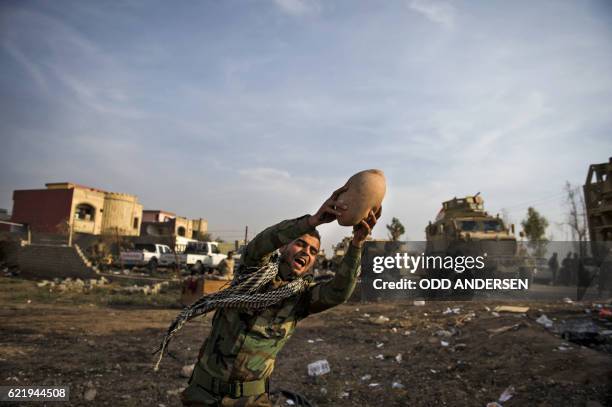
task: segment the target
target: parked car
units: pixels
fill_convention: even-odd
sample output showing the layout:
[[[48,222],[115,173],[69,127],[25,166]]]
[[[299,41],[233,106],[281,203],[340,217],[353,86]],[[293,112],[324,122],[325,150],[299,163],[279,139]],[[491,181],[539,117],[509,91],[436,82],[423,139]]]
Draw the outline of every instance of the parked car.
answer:
[[[179,266],[189,268],[199,272],[216,268],[222,260],[226,258],[226,255],[220,253],[217,242],[189,242],[186,247],[184,252],[180,254],[176,254],[172,253],[162,256],[161,260],[162,264],[166,265],[175,266],[178,260]]]
[[[134,250],[120,252],[120,256],[121,264],[129,268],[134,267],[147,267],[151,272],[156,270],[162,256],[172,254],[172,250],[169,246],[161,244],[136,244]]]

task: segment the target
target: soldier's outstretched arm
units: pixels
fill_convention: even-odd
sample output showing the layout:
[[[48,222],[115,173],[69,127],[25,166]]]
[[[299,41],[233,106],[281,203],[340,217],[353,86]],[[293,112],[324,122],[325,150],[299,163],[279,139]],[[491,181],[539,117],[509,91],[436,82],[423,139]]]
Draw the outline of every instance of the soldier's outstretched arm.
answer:
[[[333,279],[329,282],[318,284],[310,288],[307,293],[307,313],[311,314],[323,311],[346,301],[351,295],[355,287],[358,275],[361,258],[361,252],[362,246],[381,214],[381,207],[375,214],[372,210],[368,217],[359,224],[354,227],[353,239]]]
[[[266,229],[260,233],[248,244],[243,257],[242,264],[247,267],[258,267],[263,265],[268,261],[271,254],[277,249],[289,243],[295,239],[313,230],[319,225],[333,221],[340,214],[339,210],[347,209],[345,204],[341,209],[337,207],[336,200],[341,193],[347,190],[346,185],[337,190],[328,198],[314,215],[306,215],[299,218],[283,221]]]
[[[258,267],[264,264],[268,261],[271,254],[277,249],[289,243],[298,237],[303,235],[314,229],[308,221],[311,215],[305,215],[298,218],[283,221],[266,229],[258,234],[247,246],[241,263],[247,267]]]

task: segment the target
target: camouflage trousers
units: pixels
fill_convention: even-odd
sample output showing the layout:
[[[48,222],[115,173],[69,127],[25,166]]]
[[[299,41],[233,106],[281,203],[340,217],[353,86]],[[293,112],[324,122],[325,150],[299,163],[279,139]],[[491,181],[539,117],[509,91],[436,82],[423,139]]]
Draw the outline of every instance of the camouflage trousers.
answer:
[[[183,392],[181,396],[181,400],[184,406],[197,407],[271,407],[272,405],[269,398],[269,394],[265,393],[255,396],[237,398],[233,398],[228,396],[213,394],[202,387],[192,382]]]

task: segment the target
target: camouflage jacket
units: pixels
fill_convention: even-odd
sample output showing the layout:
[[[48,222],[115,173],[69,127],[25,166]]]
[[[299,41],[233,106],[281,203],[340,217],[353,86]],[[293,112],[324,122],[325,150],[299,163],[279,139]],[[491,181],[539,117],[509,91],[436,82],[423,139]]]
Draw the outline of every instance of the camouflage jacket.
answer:
[[[271,375],[277,354],[292,334],[298,321],[311,314],[323,311],[346,301],[354,289],[359,268],[361,252],[359,248],[351,246],[332,280],[325,283],[311,283],[305,292],[264,310],[253,310],[221,309],[216,311],[211,332],[201,349],[198,364],[210,375],[224,381],[238,381],[242,382],[266,379]],[[243,256],[241,267],[261,266],[267,263],[275,250],[303,235],[311,229],[307,223],[308,215],[300,218],[284,221],[265,230],[258,235],[249,243]],[[276,286],[287,283],[278,276],[272,283]],[[282,264],[279,274],[283,275]]]

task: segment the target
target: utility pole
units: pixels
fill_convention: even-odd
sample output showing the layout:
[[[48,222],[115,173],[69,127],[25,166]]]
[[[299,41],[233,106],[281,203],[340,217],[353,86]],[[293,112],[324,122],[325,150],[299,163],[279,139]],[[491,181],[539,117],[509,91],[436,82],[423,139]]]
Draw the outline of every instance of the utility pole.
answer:
[[[115,229],[116,244],[120,263],[121,272],[123,272],[124,268],[123,260],[121,256],[121,243],[119,233],[119,229],[117,226]]]
[[[245,247],[248,243],[248,226],[249,225],[245,226],[245,232],[244,241]]]
[[[68,222],[67,227],[68,225],[68,246],[70,247],[72,246],[73,234],[73,224],[72,222]]]

